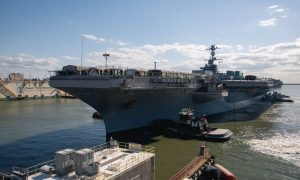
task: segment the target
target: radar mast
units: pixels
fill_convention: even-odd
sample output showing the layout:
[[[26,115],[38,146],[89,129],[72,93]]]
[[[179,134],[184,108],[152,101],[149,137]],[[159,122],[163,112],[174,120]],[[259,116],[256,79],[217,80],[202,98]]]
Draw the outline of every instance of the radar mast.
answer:
[[[213,61],[220,60],[222,59],[217,59],[215,56],[216,52],[215,54],[215,50],[219,49],[221,48],[218,48],[215,44],[211,45],[209,48],[205,49],[211,51],[210,54],[211,55],[209,59],[208,60],[208,64],[205,64],[205,66],[200,68],[203,69],[205,71],[212,71],[213,74],[216,74],[218,72],[217,65],[213,63],[215,62]]]

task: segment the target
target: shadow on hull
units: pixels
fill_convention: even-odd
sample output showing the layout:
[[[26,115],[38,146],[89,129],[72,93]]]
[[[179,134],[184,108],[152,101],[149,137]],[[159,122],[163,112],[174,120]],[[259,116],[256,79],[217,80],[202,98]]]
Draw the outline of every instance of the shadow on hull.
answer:
[[[264,112],[270,108],[273,104],[274,103],[268,102],[260,101],[244,108],[237,109],[229,112],[215,114],[213,115],[209,115],[208,118],[208,122],[211,123],[220,123],[236,121],[246,121],[255,119],[261,115]]]
[[[199,140],[204,140],[191,133],[175,133],[171,131],[167,131],[163,128],[161,124],[156,122],[162,121],[160,120],[156,120],[155,123],[147,127],[138,128],[129,130],[116,132],[112,133],[107,133],[106,138],[107,142],[111,137],[119,141],[128,142],[133,142],[143,144],[148,144],[153,143],[157,141],[154,137],[160,136],[164,136],[168,138],[175,138],[183,140],[192,140],[190,139]],[[212,115],[207,116],[208,122],[211,123],[220,123],[236,121],[246,121],[255,119],[272,106],[272,103],[268,102],[263,102],[261,101],[256,103],[245,108],[240,109],[229,112]],[[161,120],[164,121],[166,120]]]

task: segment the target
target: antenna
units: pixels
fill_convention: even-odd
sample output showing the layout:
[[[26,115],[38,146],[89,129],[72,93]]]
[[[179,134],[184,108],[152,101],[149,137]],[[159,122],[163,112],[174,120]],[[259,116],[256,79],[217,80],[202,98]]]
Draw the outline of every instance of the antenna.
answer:
[[[220,62],[221,59],[215,57],[215,50],[217,49],[221,49],[219,48],[214,44],[213,44],[207,48],[208,49],[205,49],[210,51],[210,55],[211,55],[209,59],[204,61],[208,61],[207,65],[206,63],[204,67],[202,67],[200,68],[204,70],[204,72],[207,71],[212,71],[213,73],[214,74],[218,72],[217,67],[217,65],[213,63],[217,60],[219,60]]]
[[[81,59],[80,68],[79,75],[81,75],[82,71],[81,73],[82,69],[82,65],[83,53],[83,41],[84,37],[82,35],[81,37],[81,41],[82,39],[81,46]]]
[[[156,70],[156,66],[157,62],[155,60],[154,65],[154,70]]]
[[[83,52],[83,41],[84,37],[82,35],[81,39],[82,37],[81,50],[81,66],[82,68],[82,64]]]
[[[105,68],[107,68],[107,60],[110,55],[111,54],[105,53],[102,55],[104,56],[106,61],[105,62]]]
[[[213,65],[214,61],[218,60],[222,60],[221,59],[217,59],[215,56],[215,50],[219,49],[221,48],[219,48],[214,44],[213,44],[208,48],[205,50],[210,50],[211,51],[210,55],[211,53],[211,56],[209,60],[208,59],[208,64],[211,65]]]

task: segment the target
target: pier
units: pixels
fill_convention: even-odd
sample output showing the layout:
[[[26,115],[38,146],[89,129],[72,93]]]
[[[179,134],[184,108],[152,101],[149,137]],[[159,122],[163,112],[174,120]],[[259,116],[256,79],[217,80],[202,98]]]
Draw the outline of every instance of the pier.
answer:
[[[206,148],[202,146],[201,148],[201,152],[199,156],[195,157],[192,161],[185,166],[173,176],[169,179],[172,180],[181,180],[187,178],[191,178],[195,172],[196,172],[210,159],[210,155],[206,150]]]

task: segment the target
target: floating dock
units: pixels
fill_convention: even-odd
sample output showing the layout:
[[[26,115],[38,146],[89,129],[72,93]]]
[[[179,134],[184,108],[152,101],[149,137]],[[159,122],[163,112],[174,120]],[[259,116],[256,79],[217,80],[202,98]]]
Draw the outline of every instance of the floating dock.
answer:
[[[55,159],[27,168],[20,168],[14,167],[12,173],[8,175],[1,174],[3,179],[19,179],[38,180],[45,179],[49,180],[68,179],[77,180],[75,179],[87,180],[91,180],[95,179],[100,180],[122,179],[123,180],[140,179],[151,180],[155,179],[155,160],[154,147],[141,145],[134,143],[126,143],[118,142],[115,140],[111,140],[110,142],[90,148],[86,148],[78,150],[70,149],[66,149],[56,152]]]

